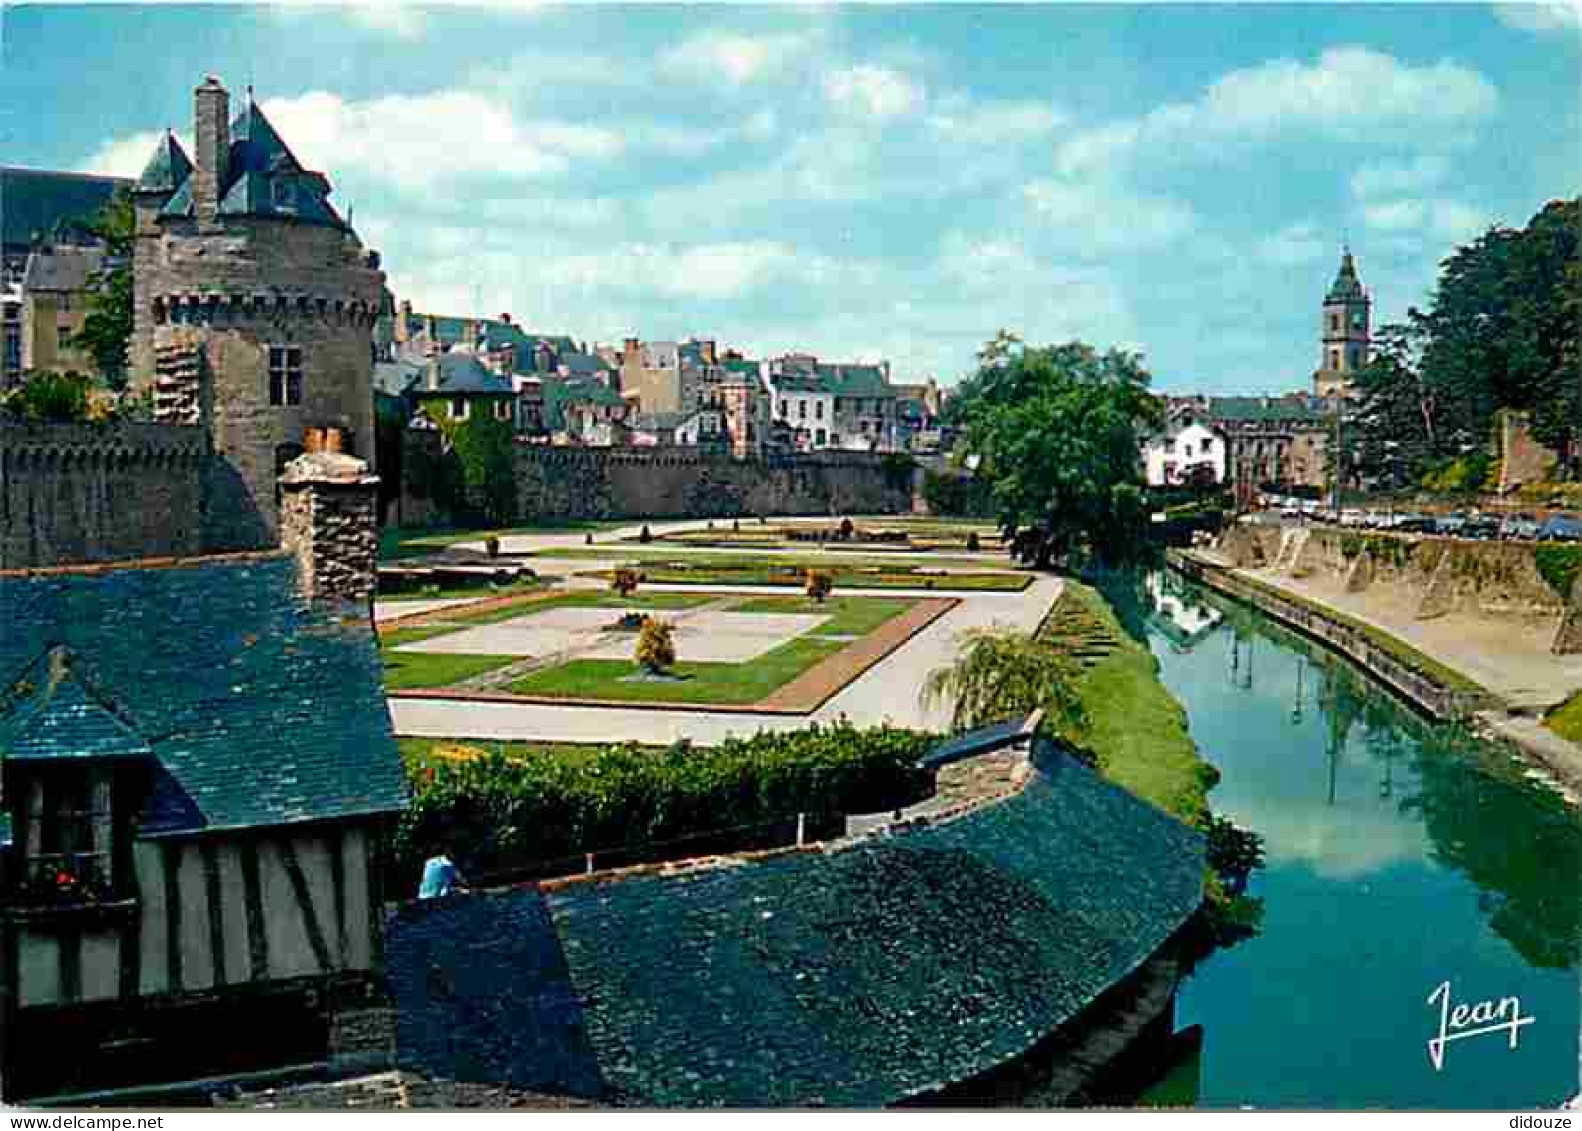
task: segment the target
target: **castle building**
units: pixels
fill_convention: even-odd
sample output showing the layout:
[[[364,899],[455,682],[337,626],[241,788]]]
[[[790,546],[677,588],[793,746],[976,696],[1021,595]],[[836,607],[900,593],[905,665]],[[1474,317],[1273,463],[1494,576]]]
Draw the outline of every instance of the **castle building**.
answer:
[[[1348,248],[1343,253],[1339,271],[1324,300],[1322,307],[1322,350],[1319,367],[1313,376],[1315,396],[1326,399],[1351,395],[1354,374],[1369,363],[1371,355],[1371,300],[1358,277],[1353,256]]]
[[[384,277],[377,252],[366,249],[331,203],[328,178],[301,165],[249,94],[234,119],[225,87],[212,75],[195,90],[195,151],[190,157],[167,131],[132,190],[136,214],[132,386],[153,392],[156,420],[202,425],[212,449],[203,484],[203,546],[211,551],[269,547],[279,542],[279,473],[308,446],[309,435],[334,437],[330,445],[375,465],[372,332],[384,302]]]

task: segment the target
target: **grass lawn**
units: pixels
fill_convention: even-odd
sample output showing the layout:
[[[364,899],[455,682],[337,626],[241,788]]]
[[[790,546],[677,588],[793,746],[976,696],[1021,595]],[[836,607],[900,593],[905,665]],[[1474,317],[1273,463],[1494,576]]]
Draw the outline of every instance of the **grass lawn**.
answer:
[[[449,584],[404,592],[376,594],[376,600],[382,603],[397,603],[469,597],[475,597],[481,599],[540,591],[548,585],[551,579],[540,577],[535,580],[499,585],[482,578],[474,582]]]
[[[691,558],[634,559],[623,564],[640,569],[648,583],[699,585],[800,586],[809,567],[832,573],[836,586],[871,588],[944,589],[1017,592],[1031,584],[1031,574],[1000,571],[944,572],[916,563],[843,560],[835,557],[800,559],[761,556],[734,558],[716,554]],[[583,576],[609,577],[611,570],[595,570]]]
[[[389,644],[381,648],[386,690],[443,687],[514,662],[522,657],[494,655],[459,655],[417,652],[398,652]],[[454,631],[446,626],[442,631]]]
[[[874,568],[886,570],[961,568],[977,572],[994,572],[996,567],[976,559],[913,553],[914,561],[905,561],[907,551],[878,551],[871,547],[844,551],[806,551],[802,552],[733,554],[729,551],[684,550],[680,547],[645,546],[609,543],[593,547],[550,547],[529,555],[535,561],[555,559],[608,561],[616,559],[626,563],[645,565],[652,563],[705,563],[725,569],[760,567],[825,568],[839,570]],[[1003,572],[1015,577],[1026,577],[1007,560]]]
[[[1544,720],[1544,725],[1554,733],[1572,742],[1582,743],[1582,691],[1579,691],[1547,715]]]
[[[1098,754],[1101,772],[1110,780],[1194,826],[1208,813],[1207,792],[1217,775],[1211,766],[1201,759],[1189,733],[1186,712],[1159,680],[1157,659],[1147,649],[1127,635],[1103,597],[1093,588],[1068,579],[1060,601],[1071,615],[1090,621],[1119,643],[1083,673],[1076,688],[1090,718],[1085,743]]]
[[[431,554],[450,546],[465,542],[480,542],[491,533],[499,535],[600,532],[628,525],[626,520],[592,520],[497,528],[410,528],[388,527],[381,530],[378,556],[380,561],[392,561]]]
[[[822,660],[846,647],[846,643],[805,635],[792,640],[745,664],[678,662],[673,671],[686,679],[675,681],[620,681],[639,670],[636,662],[598,659],[575,660],[560,666],[533,673],[507,688],[513,693],[534,696],[654,702],[751,704],[760,700]]]
[[[869,633],[912,607],[915,601],[905,598],[851,597],[832,596],[822,604],[805,597],[775,596],[747,598],[731,607],[730,611],[746,613],[800,614],[829,616],[830,620],[807,635],[830,636],[861,636]]]

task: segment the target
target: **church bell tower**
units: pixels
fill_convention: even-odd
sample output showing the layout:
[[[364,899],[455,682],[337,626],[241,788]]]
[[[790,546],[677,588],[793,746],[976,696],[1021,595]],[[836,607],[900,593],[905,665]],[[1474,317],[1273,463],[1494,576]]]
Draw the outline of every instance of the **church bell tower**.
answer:
[[[1357,275],[1354,259],[1349,249],[1345,247],[1338,273],[1323,302],[1321,331],[1322,349],[1320,364],[1314,375],[1314,393],[1321,398],[1350,395],[1354,374],[1370,361],[1371,301]]]

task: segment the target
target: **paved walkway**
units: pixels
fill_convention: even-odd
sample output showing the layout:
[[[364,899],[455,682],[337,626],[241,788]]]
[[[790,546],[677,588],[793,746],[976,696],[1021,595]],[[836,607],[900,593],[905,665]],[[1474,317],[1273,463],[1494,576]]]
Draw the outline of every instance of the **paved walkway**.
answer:
[[[974,628],[997,626],[1032,631],[1061,590],[1060,579],[1042,575],[1020,593],[959,593],[962,603],[842,690],[809,717],[713,713],[687,709],[589,708],[558,705],[472,702],[403,698],[389,702],[396,731],[400,735],[511,740],[668,743],[683,738],[702,744],[716,743],[730,734],[746,735],[762,729],[802,729],[811,720],[832,721],[843,716],[860,725],[892,724],[934,730],[946,729],[949,711],[937,705],[925,707],[918,696],[930,672],[951,662],[958,653],[961,633]],[[891,590],[841,590],[848,594],[899,595]],[[918,596],[949,595],[942,591],[903,591]],[[750,592],[765,593],[764,587],[745,587]]]
[[[1456,613],[1427,620],[1413,619],[1410,608],[1418,594],[1404,592],[1400,587],[1376,584],[1361,593],[1345,593],[1341,582],[1323,578],[1296,579],[1264,569],[1238,571],[1271,585],[1285,589],[1382,628],[1430,657],[1468,676],[1518,710],[1541,710],[1561,702],[1582,686],[1582,655],[1558,656],[1549,651],[1559,616],[1532,618],[1485,616]]]

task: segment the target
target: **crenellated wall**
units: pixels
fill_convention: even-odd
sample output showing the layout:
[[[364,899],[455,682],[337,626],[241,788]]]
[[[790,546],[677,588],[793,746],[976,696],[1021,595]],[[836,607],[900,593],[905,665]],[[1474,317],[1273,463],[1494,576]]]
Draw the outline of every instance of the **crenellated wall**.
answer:
[[[201,552],[201,492],[207,445],[201,428],[168,424],[48,425],[0,424],[0,569],[35,568],[74,563],[191,555]]]

